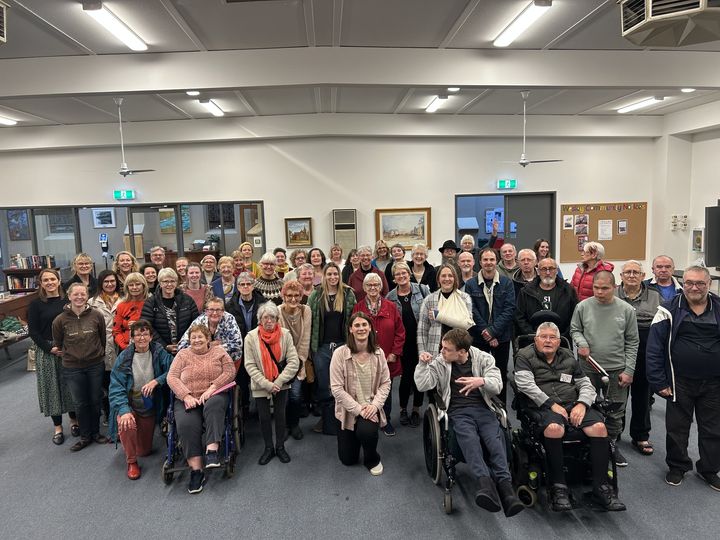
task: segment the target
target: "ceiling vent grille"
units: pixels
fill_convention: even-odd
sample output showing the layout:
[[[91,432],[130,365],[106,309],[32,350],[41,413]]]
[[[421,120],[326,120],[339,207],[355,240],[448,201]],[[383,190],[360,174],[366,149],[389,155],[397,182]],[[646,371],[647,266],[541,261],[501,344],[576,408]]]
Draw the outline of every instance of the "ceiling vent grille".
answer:
[[[646,17],[645,4],[645,0],[628,0],[622,4],[622,20],[623,32],[627,31],[644,21]]]
[[[5,43],[7,40],[6,28],[7,14],[7,5],[0,1],[0,42]]]
[[[720,40],[720,0],[621,0],[622,36],[637,45],[646,46],[675,47]]]
[[[657,16],[670,15],[687,12],[690,10],[700,9],[701,5],[701,0],[656,0],[651,3],[651,14],[653,17]]]

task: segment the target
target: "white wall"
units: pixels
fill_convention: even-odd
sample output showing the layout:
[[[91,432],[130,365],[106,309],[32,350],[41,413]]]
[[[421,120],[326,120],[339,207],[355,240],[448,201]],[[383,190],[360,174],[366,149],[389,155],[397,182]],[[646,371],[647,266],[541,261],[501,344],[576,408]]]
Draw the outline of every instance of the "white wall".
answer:
[[[367,138],[314,138],[265,142],[240,142],[132,147],[127,157],[132,167],[154,167],[157,171],[125,180],[116,174],[119,158],[116,149],[93,149],[41,152],[20,152],[0,153],[0,170],[4,171],[2,206],[88,205],[104,206],[112,203],[112,189],[135,188],[140,203],[265,200],[267,240],[269,246],[284,245],[283,217],[313,216],[314,244],[325,248],[331,244],[332,208],[356,208],[358,212],[358,242],[369,243],[375,241],[374,208],[432,206],[432,254],[443,240],[454,235],[454,194],[494,193],[496,178],[518,178],[521,191],[557,191],[557,204],[627,201],[649,201],[652,216],[654,201],[665,196],[653,186],[658,159],[655,141],[648,139],[529,139],[528,144],[529,158],[563,158],[563,163],[531,165],[524,169],[501,161],[519,159],[520,141],[516,139]],[[648,232],[648,259],[653,234]]]
[[[720,198],[720,174],[718,174],[718,161],[720,154],[720,131],[715,131],[696,135],[692,144],[692,157],[691,194],[689,224],[687,238],[688,262],[695,260],[700,254],[690,251],[691,240],[690,233],[693,227],[704,227],[705,207],[710,206],[717,206]],[[720,276],[720,272],[713,269],[712,273]]]

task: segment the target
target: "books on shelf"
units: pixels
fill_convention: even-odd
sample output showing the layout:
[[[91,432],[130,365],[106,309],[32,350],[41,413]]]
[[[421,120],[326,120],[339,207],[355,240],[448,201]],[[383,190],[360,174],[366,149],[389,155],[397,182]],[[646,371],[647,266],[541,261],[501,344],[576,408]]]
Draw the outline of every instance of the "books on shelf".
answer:
[[[11,291],[16,290],[37,289],[36,276],[22,277],[11,276],[7,276],[7,288]]]
[[[21,269],[30,269],[51,268],[55,268],[55,257],[52,255],[33,255],[26,257],[19,254],[10,257],[10,266]]]

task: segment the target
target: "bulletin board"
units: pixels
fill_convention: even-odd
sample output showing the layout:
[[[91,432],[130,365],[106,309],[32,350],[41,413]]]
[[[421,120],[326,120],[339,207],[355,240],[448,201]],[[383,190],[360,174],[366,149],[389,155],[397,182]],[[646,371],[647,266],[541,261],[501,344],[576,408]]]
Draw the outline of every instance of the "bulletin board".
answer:
[[[560,263],[580,262],[582,249],[586,242],[593,241],[601,243],[605,248],[604,259],[617,261],[631,259],[644,260],[646,253],[647,202],[618,202],[616,203],[594,203],[561,205],[560,220]]]

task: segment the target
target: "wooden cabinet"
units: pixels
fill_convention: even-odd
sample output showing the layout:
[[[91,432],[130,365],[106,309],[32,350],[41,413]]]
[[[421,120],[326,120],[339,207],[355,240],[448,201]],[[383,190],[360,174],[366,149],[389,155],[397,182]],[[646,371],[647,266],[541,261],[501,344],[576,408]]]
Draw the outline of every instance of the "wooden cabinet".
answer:
[[[37,287],[36,278],[43,268],[8,268],[2,270],[6,277],[6,285],[10,293],[31,292],[36,291]]]
[[[9,316],[14,316],[20,318],[23,322],[27,322],[27,312],[29,304],[39,296],[37,292],[13,294],[0,299],[0,320]]]

